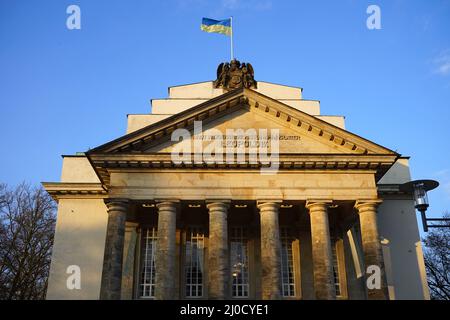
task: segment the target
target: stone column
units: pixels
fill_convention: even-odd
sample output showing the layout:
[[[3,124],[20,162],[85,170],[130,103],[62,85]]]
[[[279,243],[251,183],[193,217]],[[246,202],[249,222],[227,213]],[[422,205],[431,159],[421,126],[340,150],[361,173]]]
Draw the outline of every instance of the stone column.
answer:
[[[316,299],[331,300],[336,298],[334,282],[331,245],[327,207],[331,201],[327,200],[318,200],[316,201],[307,201],[306,208],[309,210],[311,226],[311,233],[312,251],[314,275],[314,289]]]
[[[128,206],[128,199],[106,199],[105,203],[108,209],[108,217],[106,237],[104,255],[102,277],[101,282],[100,299],[105,300],[119,300],[121,297],[121,290],[122,270],[124,243],[125,227],[125,223]]]
[[[122,281],[121,290],[121,300],[133,300],[133,289],[135,262],[135,255],[137,240],[137,228],[140,224],[133,222],[126,222],[125,231],[124,247],[123,262]]]
[[[208,254],[208,291],[209,299],[227,299],[229,295],[230,272],[229,263],[228,228],[227,218],[229,203],[229,201],[210,201],[207,205],[209,212],[209,231]]]
[[[371,289],[367,288],[368,295],[368,299],[373,300],[384,300],[389,299],[384,263],[381,244],[378,231],[377,218],[377,207],[381,200],[362,200],[356,202],[355,207],[359,214],[363,250],[364,254],[364,259],[366,271],[369,266],[376,266],[380,268],[380,289]]]
[[[262,299],[269,299],[273,300],[281,298],[281,249],[279,225],[279,217],[278,213],[279,209],[279,203],[275,201],[259,201],[257,205],[260,211],[261,239],[261,263],[262,277],[261,281],[262,293]]]
[[[176,286],[175,268],[176,262],[176,223],[177,201],[162,201],[157,204],[158,212],[158,228],[157,233],[158,237],[156,249],[155,269],[156,268],[155,298],[161,300],[172,300],[177,298],[175,290]]]

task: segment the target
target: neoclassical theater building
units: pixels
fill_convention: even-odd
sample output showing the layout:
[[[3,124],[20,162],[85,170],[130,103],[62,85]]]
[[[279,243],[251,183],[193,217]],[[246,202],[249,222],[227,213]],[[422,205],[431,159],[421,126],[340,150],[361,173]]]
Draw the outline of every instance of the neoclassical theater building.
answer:
[[[407,157],[346,130],[343,116],[321,115],[319,101],[302,99],[302,88],[281,85],[255,80],[252,65],[233,61],[219,66],[217,80],[199,83],[169,87],[169,98],[151,100],[151,112],[147,114],[129,114],[126,134],[86,152],[63,156],[61,182],[43,182],[44,187],[58,203],[57,223],[47,295],[49,299],[429,299],[421,244],[412,195],[400,192],[399,185],[411,180]],[[367,121],[383,121],[382,116],[375,113]],[[265,147],[267,152],[252,156],[256,148]],[[253,139],[251,132],[266,133]],[[201,124],[202,130],[196,132],[196,125]]]

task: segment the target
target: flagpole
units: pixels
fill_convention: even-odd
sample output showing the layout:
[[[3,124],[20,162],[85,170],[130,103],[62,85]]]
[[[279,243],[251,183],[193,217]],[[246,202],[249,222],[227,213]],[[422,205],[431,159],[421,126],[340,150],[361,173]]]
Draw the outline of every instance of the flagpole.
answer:
[[[231,37],[231,61],[232,61],[234,57],[233,48],[233,24],[232,22],[233,18],[231,15],[230,20],[231,35],[230,39]]]

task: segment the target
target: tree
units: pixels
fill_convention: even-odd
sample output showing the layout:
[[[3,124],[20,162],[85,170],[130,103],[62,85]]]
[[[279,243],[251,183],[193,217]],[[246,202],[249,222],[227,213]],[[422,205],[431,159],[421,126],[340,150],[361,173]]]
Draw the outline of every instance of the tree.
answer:
[[[435,300],[450,300],[450,227],[445,227],[441,228],[432,228],[424,240],[425,248],[424,256],[431,298]],[[450,218],[450,213],[445,213],[443,218]],[[448,226],[448,220],[446,223]]]
[[[55,203],[45,190],[41,187],[31,187],[23,182],[13,190],[5,184],[0,184],[0,299],[17,299],[21,300],[44,299],[46,291],[51,258],[51,251],[53,243],[55,220]]]

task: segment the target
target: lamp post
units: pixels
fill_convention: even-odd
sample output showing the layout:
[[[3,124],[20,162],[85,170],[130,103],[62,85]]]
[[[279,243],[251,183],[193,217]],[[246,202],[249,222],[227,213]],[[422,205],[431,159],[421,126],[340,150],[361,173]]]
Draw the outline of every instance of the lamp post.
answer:
[[[415,207],[421,214],[424,232],[427,232],[429,227],[441,227],[439,226],[429,226],[427,222],[430,221],[443,221],[448,219],[428,219],[426,216],[426,211],[429,206],[429,203],[427,195],[427,191],[433,190],[439,186],[439,182],[432,180],[414,180],[400,185],[400,190],[409,193],[413,193],[415,202]]]

